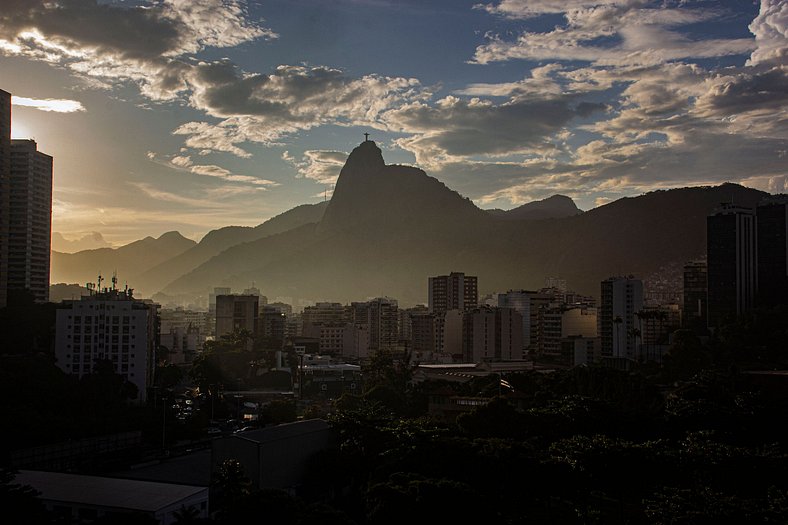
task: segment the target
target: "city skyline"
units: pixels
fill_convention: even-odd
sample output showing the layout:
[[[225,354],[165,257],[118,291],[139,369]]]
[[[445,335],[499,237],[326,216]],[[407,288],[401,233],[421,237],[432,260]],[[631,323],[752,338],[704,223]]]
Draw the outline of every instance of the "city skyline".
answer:
[[[570,195],[583,209],[655,189],[733,181],[774,193],[786,191],[785,137],[785,3],[604,1],[448,3],[340,2],[327,6],[312,2],[167,2],[12,2],[0,20],[0,59],[3,88],[14,95],[12,136],[35,139],[55,160],[53,230],[73,240],[97,230],[113,245],[175,229],[196,240],[210,229],[232,224],[255,225],[298,204],[318,202],[328,196],[347,154],[366,132],[383,147],[388,162],[417,165],[483,208],[508,208],[557,193]]]

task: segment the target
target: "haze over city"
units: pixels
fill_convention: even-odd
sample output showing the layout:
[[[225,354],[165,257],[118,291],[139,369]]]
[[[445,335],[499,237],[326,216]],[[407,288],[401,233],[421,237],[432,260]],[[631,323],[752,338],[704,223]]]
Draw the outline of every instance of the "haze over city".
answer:
[[[272,1],[261,2],[168,0],[159,2],[109,1],[6,1],[0,20],[0,82],[13,95],[13,136],[32,137],[55,159],[53,231],[68,242],[86,238],[79,247],[116,246],[174,229],[197,241],[209,230],[228,225],[255,225],[297,205],[328,199],[347,155],[367,131],[383,150],[387,163],[416,165],[483,208],[509,208],[558,193],[571,197],[582,210],[659,188],[736,182],[772,193],[785,191],[786,18],[783,2],[574,0],[562,2],[505,0],[500,2]]]

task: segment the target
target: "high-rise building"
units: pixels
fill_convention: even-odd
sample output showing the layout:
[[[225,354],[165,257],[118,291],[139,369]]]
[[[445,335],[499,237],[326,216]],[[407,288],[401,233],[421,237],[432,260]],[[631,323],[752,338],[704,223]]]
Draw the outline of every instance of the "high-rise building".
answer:
[[[707,326],[707,299],[708,289],[707,285],[708,277],[708,270],[706,261],[692,261],[684,265],[683,280],[683,323],[686,328],[700,328]]]
[[[753,307],[758,286],[757,259],[756,216],[752,209],[724,203],[720,208],[707,218],[708,307],[708,327],[715,327],[744,313]]]
[[[254,334],[256,329],[259,308],[258,297],[251,295],[216,295],[216,339],[239,330],[246,330]]]
[[[369,333],[369,351],[374,351],[394,348],[398,342],[398,302],[394,299],[383,297],[374,299],[365,303],[354,303],[356,312],[355,324],[365,326]]]
[[[537,294],[536,292],[523,290],[508,290],[510,291],[498,295],[498,306],[512,308],[519,312],[522,317],[522,341],[524,350],[530,345],[531,337],[531,297]]]
[[[569,307],[562,305],[554,306],[540,309],[537,316],[538,320],[536,343],[534,351],[537,355],[554,359],[568,357],[563,355],[562,340],[573,337],[595,338],[597,334],[597,308]]]
[[[7,287],[9,295],[16,292],[30,292],[36,302],[48,302],[49,293],[52,187],[52,157],[38,151],[36,142],[32,140],[11,140],[11,164],[8,245],[8,276]]]
[[[487,361],[497,361],[517,359],[522,358],[522,316],[512,308],[481,307],[464,313],[462,333],[464,361],[468,362],[479,363]]]
[[[287,321],[286,315],[281,308],[271,305],[261,305],[260,308],[258,329],[257,331],[258,335],[266,339],[266,344],[271,348],[280,348],[284,346]]]
[[[771,306],[778,304],[788,304],[788,195],[778,195],[766,199],[757,206],[757,228],[758,280],[759,285],[758,298],[760,304]]]
[[[468,311],[476,307],[478,303],[478,287],[477,276],[467,276],[463,273],[453,272],[447,275],[432,277],[428,278],[428,308],[431,313],[453,310]]]
[[[116,373],[123,376],[138,388],[138,401],[145,402],[147,388],[152,384],[159,338],[159,304],[133,298],[130,290],[105,289],[79,299],[63,301],[56,314],[56,334],[55,353],[58,365],[65,373],[81,376],[92,373],[99,362],[111,362]]]
[[[9,219],[9,195],[11,152],[11,94],[0,89],[0,309],[7,305],[8,263]]]
[[[637,327],[636,315],[643,307],[643,281],[630,277],[612,277],[601,282],[601,301],[598,318],[599,322],[599,328],[598,332],[601,338],[601,352],[603,357],[610,357],[634,359],[637,357],[637,342],[634,331]]]

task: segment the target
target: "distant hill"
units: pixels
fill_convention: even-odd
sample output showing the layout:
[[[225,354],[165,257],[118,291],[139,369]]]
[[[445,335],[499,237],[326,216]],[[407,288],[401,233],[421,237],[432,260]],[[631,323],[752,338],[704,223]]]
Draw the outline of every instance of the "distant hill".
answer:
[[[82,285],[76,284],[57,283],[49,286],[49,302],[56,303],[62,302],[63,300],[74,299],[78,299],[83,295],[88,295],[88,289]]]
[[[211,231],[202,238],[199,243],[147,270],[136,277],[134,285],[147,295],[151,295],[172,281],[193,270],[213,257],[230,247],[280,233],[311,223],[319,223],[327,206],[327,201],[322,203],[301,205],[276,216],[255,227],[230,226]]]
[[[598,296],[600,280],[614,274],[646,275],[669,262],[690,260],[705,252],[706,216],[723,200],[754,206],[766,193],[732,184],[652,192],[642,196],[622,199],[582,214],[548,220],[514,219],[501,221],[417,168],[385,164],[380,151],[371,140],[354,149],[342,170],[332,198],[321,221],[228,248],[167,285],[163,291],[170,295],[207,293],[211,286],[230,286],[239,290],[253,281],[269,296],[289,296],[303,299],[349,301],[380,295],[391,295],[406,305],[425,301],[427,277],[459,270],[479,277],[480,292],[541,287],[545,276],[561,276],[577,291]]]
[[[490,214],[499,219],[513,220],[538,220],[569,217],[582,213],[571,198],[566,196],[557,194],[542,200],[530,202],[510,210],[502,210],[498,209],[486,210]]]
[[[172,231],[164,234],[157,238],[148,237],[117,248],[104,248],[82,251],[71,254],[52,251],[50,282],[78,283],[95,282],[99,272],[108,280],[116,270],[121,282],[128,281],[133,288],[133,279],[146,270],[189,249],[196,244],[195,241],[185,238],[178,232]]]
[[[107,247],[111,247],[111,244],[107,242],[99,232],[92,232],[74,240],[68,240],[60,232],[52,232],[51,245],[51,250],[66,253],[74,253],[80,251]]]

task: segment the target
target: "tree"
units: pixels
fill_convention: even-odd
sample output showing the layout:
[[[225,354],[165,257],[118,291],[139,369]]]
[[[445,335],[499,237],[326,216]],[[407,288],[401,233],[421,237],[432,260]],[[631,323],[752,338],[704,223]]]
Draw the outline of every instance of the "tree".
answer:
[[[219,469],[215,474],[212,485],[216,492],[216,507],[220,513],[226,512],[230,509],[237,503],[250,494],[251,480],[247,477],[243,467],[239,461],[234,459],[230,459],[223,462]]]
[[[682,380],[690,378],[705,368],[711,366],[712,362],[711,355],[701,342],[695,333],[689,330],[677,330],[674,335],[674,341],[663,361],[665,371],[669,378],[673,380]]]
[[[0,468],[0,507],[3,511],[4,515],[21,520],[27,524],[38,524],[51,523],[51,517],[41,501],[38,498],[39,493],[30,486],[14,483],[15,475],[13,472]]]

